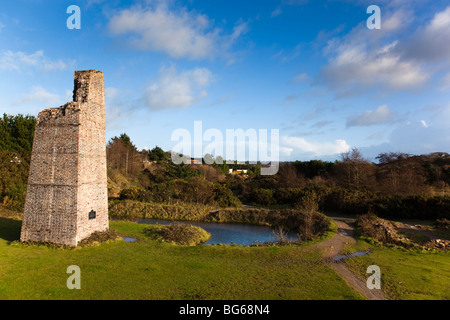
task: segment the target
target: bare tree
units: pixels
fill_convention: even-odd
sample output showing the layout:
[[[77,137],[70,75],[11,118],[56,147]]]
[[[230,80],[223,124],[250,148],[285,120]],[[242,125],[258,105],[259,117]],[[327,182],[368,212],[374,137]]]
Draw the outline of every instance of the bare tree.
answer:
[[[364,158],[361,152],[357,148],[353,148],[349,151],[341,154],[341,161],[338,167],[339,174],[343,177],[346,187],[352,188],[359,189],[363,187],[371,187],[373,178],[374,165]]]
[[[417,160],[415,157],[405,153],[394,153],[383,153],[378,156],[379,164],[377,172],[377,179],[381,189],[385,192],[396,195],[413,195],[418,194],[424,191],[425,183],[425,175],[423,167]]]
[[[292,163],[282,163],[279,167],[278,174],[280,177],[280,184],[285,187],[287,188],[291,188],[302,187],[305,185],[306,181],[303,175],[300,174]]]

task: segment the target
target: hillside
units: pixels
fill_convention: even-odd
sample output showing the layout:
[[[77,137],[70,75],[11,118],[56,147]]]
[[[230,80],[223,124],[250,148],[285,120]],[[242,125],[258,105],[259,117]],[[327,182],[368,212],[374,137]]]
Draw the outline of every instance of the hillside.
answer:
[[[209,165],[193,160],[193,164],[175,165],[170,159],[170,153],[156,147],[151,150],[137,150],[128,134],[109,139],[107,146],[108,190],[110,198],[158,203],[185,203],[207,205],[218,207],[240,207],[242,203],[275,208],[296,208],[305,198],[313,198],[321,211],[361,214],[371,211],[384,217],[429,219],[450,218],[450,154],[441,152],[424,155],[413,155],[398,153],[384,153],[377,156],[378,163],[368,162],[356,148],[342,155],[340,161],[330,162],[319,160],[286,162],[280,163],[278,174],[271,176],[259,175],[260,166],[247,164],[215,164]],[[0,122],[1,141],[0,148],[0,200],[4,208],[21,212],[25,197],[35,118],[21,115],[11,116],[5,114]],[[204,156],[216,160],[210,154]]]

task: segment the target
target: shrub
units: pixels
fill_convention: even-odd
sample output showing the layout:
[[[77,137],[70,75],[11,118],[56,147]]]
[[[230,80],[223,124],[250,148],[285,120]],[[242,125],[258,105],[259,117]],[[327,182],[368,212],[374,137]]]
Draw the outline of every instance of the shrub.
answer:
[[[318,197],[314,192],[309,195],[304,197],[300,202],[296,204],[296,209],[300,212],[299,216],[300,220],[298,224],[298,231],[301,236],[303,240],[311,240],[318,235],[322,234],[328,230],[330,226],[329,220],[322,214],[318,210],[319,206],[317,201]]]
[[[277,204],[295,204],[298,200],[300,198],[303,196],[303,189],[301,188],[279,188],[274,190],[273,195],[274,198]]]
[[[120,193],[120,199],[125,200],[125,199],[132,200],[141,200],[142,196],[143,196],[144,190],[141,188],[134,187],[134,188],[123,189]]]
[[[215,204],[216,204],[221,207],[240,207],[241,205],[241,201],[235,196],[231,190],[221,185],[217,184],[216,184],[214,189],[213,192],[213,197]]]
[[[332,189],[327,194],[323,195],[323,197],[320,201],[322,206],[324,210],[331,211],[337,211],[349,214],[355,215],[367,213],[372,205],[373,201],[376,197],[374,193],[367,191],[347,189],[338,187]]]
[[[443,218],[441,219],[437,219],[435,222],[435,224],[436,228],[446,230],[450,229],[450,220],[446,219],[447,218]]]
[[[129,220],[146,218],[157,219],[180,220],[195,221],[199,221],[207,217],[212,208],[207,205],[185,203],[181,204],[175,203],[171,204],[167,203],[150,203],[128,200],[109,200],[109,215],[111,218],[122,219],[131,219]]]
[[[432,197],[418,196],[401,197],[399,196],[383,196],[373,200],[371,206],[373,210],[378,216],[388,218],[402,218],[425,219],[436,219],[443,218],[450,219],[450,196],[443,197],[439,196]]]
[[[180,224],[172,224],[174,225],[160,226],[152,226],[144,229],[144,231],[151,239],[163,242],[166,242],[179,245],[187,245],[191,246],[200,244],[205,242],[209,239],[211,235],[203,229],[199,227],[190,225]]]
[[[115,230],[111,230],[103,231],[97,231],[93,233],[87,238],[81,241],[80,240],[79,246],[90,246],[94,244],[99,243],[106,242],[111,240],[115,240],[119,237],[118,236]]]
[[[273,197],[273,191],[270,189],[265,189],[261,188],[256,190],[253,196],[254,198],[254,202],[259,204],[266,205],[272,205],[277,203]]]

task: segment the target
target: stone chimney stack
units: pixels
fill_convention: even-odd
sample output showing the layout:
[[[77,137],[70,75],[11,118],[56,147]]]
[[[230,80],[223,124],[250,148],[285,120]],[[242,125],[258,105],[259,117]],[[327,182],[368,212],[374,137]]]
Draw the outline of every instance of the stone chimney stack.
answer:
[[[58,108],[47,109],[39,113],[35,131],[26,199],[21,234],[21,241],[34,241],[51,242],[64,245],[75,246],[96,231],[105,231],[109,229],[107,194],[105,125],[104,74],[98,70],[75,71],[73,101]]]

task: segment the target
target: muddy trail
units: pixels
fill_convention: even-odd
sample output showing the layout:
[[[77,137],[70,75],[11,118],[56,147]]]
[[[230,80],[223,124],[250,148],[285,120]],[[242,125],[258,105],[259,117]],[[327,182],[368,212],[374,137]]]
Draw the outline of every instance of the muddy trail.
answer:
[[[354,237],[354,229],[352,225],[355,221],[355,219],[345,218],[335,218],[331,218],[338,224],[338,232],[331,238],[323,242],[314,245],[314,247],[324,249],[325,253],[325,261],[345,280],[347,284],[358,292],[367,299],[372,300],[388,300],[388,299],[381,290],[367,288],[366,279],[362,279],[357,276],[348,269],[344,262],[345,259],[333,259],[340,254],[346,244],[354,244],[356,241]]]

